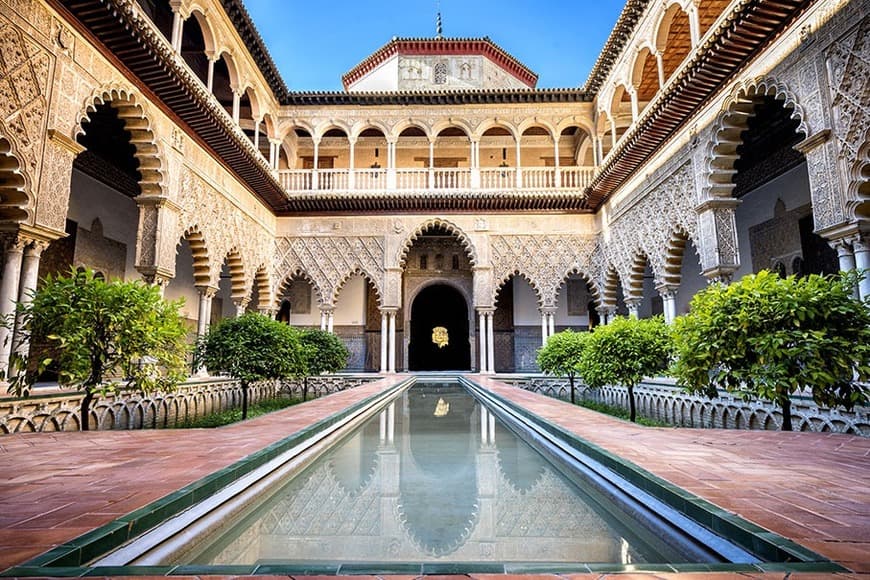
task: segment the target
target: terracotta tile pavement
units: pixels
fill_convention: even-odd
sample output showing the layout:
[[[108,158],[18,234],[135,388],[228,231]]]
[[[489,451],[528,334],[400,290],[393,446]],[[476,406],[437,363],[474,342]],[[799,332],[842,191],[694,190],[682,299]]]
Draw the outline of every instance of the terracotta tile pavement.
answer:
[[[870,440],[852,436],[825,434],[655,428],[640,427],[482,377],[475,377],[481,384],[602,447],[722,507],[804,545],[859,573],[853,574],[808,574],[761,573],[519,575],[526,580],[616,578],[732,580],[737,579],[813,579],[845,577],[870,579]],[[403,379],[399,375],[293,407],[238,425],[215,429],[80,432],[6,435],[0,439],[0,570],[16,564],[146,504],[254,452]],[[470,575],[475,580],[494,580],[487,575]],[[403,580],[408,578],[388,576],[384,579]]]

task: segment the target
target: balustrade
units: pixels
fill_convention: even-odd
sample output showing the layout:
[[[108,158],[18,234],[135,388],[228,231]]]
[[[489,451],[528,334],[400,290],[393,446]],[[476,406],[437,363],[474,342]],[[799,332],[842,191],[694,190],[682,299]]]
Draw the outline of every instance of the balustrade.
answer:
[[[367,191],[388,190],[411,191],[436,190],[464,190],[473,189],[510,191],[517,190],[517,167],[490,167],[477,169],[463,168],[400,168],[390,171],[379,167],[356,169],[352,172],[348,169],[325,169],[281,170],[279,174],[280,184],[289,192],[302,193],[316,191]],[[558,167],[523,167],[519,170],[522,186],[518,190],[540,190],[545,189],[582,190],[590,183],[594,172],[594,167]],[[479,173],[479,182],[471,176]]]

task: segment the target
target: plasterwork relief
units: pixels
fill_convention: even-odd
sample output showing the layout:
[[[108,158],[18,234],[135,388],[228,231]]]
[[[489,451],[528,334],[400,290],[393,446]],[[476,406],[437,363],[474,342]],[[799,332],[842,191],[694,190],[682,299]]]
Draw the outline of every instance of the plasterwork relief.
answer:
[[[590,275],[593,266],[592,257],[598,242],[596,236],[572,235],[490,235],[493,285],[491,289],[493,304],[496,300],[496,293],[503,282],[516,272],[526,276],[537,294],[541,307],[555,307],[559,288],[567,275],[575,271]]]
[[[326,305],[333,305],[344,282],[352,275],[357,272],[365,274],[374,286],[378,295],[384,296],[384,245],[383,238],[379,236],[350,236],[348,237],[284,237],[276,240],[273,267],[276,274],[274,281],[279,285],[299,270],[303,271],[317,286],[322,299]]]
[[[231,250],[236,249],[241,257],[245,270],[245,290],[246,296],[251,290],[254,273],[258,267],[269,264],[271,260],[272,236],[259,225],[251,220],[221,193],[187,167],[183,167],[181,174],[178,203],[181,209],[178,223],[170,240],[177,244],[186,229],[194,225],[198,227],[206,242],[208,249],[210,274],[213,285],[217,287],[223,260]]]
[[[4,15],[0,14],[0,132],[15,144],[25,170],[30,177],[29,183],[35,183],[42,157],[42,145],[46,133],[47,97],[53,59],[52,55],[35,41],[25,35]]]
[[[826,55],[828,68],[830,92],[834,121],[834,130],[839,156],[847,170],[851,172],[853,177],[858,177],[854,171],[860,161],[858,151],[865,145],[870,134],[870,39],[870,17],[866,17],[848,33],[833,43]],[[854,184],[849,188],[851,193],[858,188]]]
[[[610,225],[610,235],[603,248],[606,261],[597,265],[594,275],[603,282],[608,266],[614,266],[623,281],[630,279],[632,263],[638,254],[646,255],[658,284],[662,282],[667,262],[666,253],[670,240],[676,231],[686,234],[693,240],[698,240],[698,222],[694,209],[697,196],[697,186],[692,161],[688,160],[681,165],[668,177],[646,191],[641,198],[629,207],[616,207],[614,220]]]

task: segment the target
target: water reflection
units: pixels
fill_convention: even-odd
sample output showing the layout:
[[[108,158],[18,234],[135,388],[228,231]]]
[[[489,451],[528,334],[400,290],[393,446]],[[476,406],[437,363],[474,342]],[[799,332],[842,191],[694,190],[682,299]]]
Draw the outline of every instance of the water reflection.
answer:
[[[570,482],[460,387],[429,383],[416,386],[342,443],[286,485],[231,530],[188,562],[208,564],[243,564],[313,560],[352,562],[427,561],[603,562],[681,561],[680,557],[663,546],[655,538],[621,522],[622,516],[610,513]]]

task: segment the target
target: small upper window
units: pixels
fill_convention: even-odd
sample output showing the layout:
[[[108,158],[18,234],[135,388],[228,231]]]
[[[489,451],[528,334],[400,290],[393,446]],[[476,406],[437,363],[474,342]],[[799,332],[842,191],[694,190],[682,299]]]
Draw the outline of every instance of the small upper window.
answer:
[[[433,74],[433,80],[434,84],[447,84],[447,71],[448,69],[446,61],[442,61],[437,63],[434,67]]]

